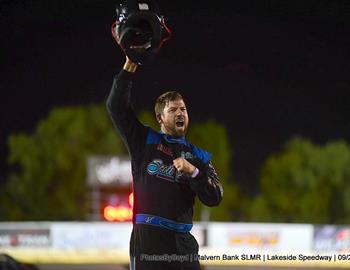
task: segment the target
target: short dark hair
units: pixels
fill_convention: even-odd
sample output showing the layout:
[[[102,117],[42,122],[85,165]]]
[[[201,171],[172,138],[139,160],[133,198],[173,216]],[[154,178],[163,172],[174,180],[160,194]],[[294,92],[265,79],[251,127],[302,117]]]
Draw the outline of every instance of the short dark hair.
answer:
[[[183,100],[183,98],[181,94],[176,91],[168,91],[159,96],[156,101],[154,109],[155,111],[156,116],[162,113],[166,105],[169,101],[173,101],[181,99]]]

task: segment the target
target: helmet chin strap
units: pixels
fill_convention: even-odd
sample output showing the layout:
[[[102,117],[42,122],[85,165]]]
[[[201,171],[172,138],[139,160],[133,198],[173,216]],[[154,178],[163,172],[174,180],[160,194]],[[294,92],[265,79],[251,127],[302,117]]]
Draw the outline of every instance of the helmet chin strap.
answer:
[[[111,28],[111,32],[114,39],[118,45],[119,45],[120,42],[116,31],[116,27],[119,25],[119,21],[115,21],[112,25]],[[124,53],[125,53],[125,51],[123,47],[122,46],[118,46],[121,48]]]
[[[158,51],[160,50],[164,43],[170,39],[171,39],[172,32],[171,31],[167,26],[165,23],[163,17],[160,21],[162,26],[166,31],[168,36],[162,38],[158,47],[157,50]]]

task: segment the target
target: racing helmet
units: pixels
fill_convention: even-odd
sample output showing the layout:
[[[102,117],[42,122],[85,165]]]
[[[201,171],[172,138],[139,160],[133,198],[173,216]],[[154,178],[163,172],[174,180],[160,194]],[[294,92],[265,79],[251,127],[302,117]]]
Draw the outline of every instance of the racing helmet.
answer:
[[[169,39],[171,35],[170,29],[165,25],[164,18],[161,14],[159,7],[155,1],[156,0],[124,0],[116,9],[117,19],[112,26],[112,34],[114,38],[126,55],[135,63],[139,65],[143,65],[152,61],[157,53],[160,49],[165,41]],[[167,36],[163,37],[165,33]]]

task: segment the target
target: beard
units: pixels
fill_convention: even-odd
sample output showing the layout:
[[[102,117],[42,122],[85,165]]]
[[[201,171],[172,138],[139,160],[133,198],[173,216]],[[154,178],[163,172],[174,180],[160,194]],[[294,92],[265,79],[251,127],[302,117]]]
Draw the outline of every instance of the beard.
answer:
[[[176,136],[184,136],[186,135],[188,126],[184,124],[184,126],[182,127],[178,127],[175,125]]]
[[[185,136],[187,132],[188,126],[188,121],[184,121],[182,126],[176,124],[176,121],[175,121],[171,123],[164,123],[164,129],[163,131],[167,134],[172,136],[176,136],[180,137],[181,136]]]

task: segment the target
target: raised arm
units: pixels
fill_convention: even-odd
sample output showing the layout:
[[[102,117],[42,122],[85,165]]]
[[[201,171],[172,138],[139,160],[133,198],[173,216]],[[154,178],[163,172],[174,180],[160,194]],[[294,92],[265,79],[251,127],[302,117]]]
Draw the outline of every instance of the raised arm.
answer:
[[[114,125],[119,132],[131,155],[138,153],[144,144],[147,132],[147,128],[140,123],[136,116],[130,100],[130,94],[132,86],[132,79],[137,69],[137,65],[132,62],[127,58],[122,70],[120,72],[114,79],[111,91],[107,100],[107,109]]]

